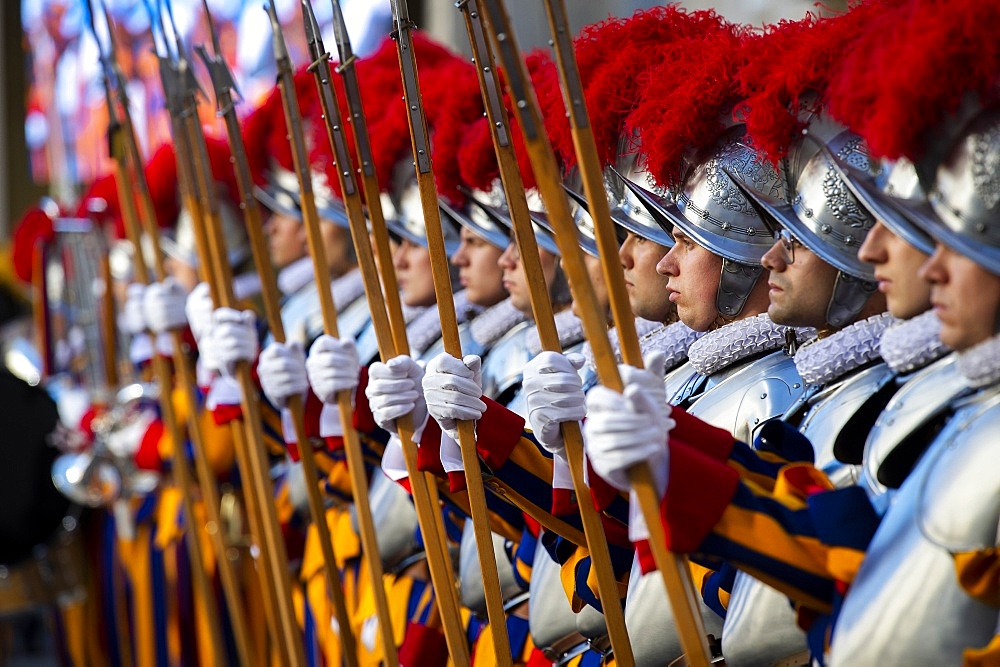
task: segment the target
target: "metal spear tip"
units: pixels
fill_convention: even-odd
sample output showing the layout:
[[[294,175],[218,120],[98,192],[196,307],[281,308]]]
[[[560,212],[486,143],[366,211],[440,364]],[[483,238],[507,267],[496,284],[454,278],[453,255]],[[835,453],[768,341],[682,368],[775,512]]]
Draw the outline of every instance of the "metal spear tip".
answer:
[[[339,0],[332,0],[334,37],[337,45],[339,62],[343,64],[351,62],[353,58],[353,52],[349,34],[347,30],[346,23]]]
[[[310,0],[301,0],[301,5],[304,21],[303,20],[307,44],[311,46],[318,45],[322,52],[322,40],[317,20]]]
[[[289,58],[287,48],[282,37],[281,31],[281,27],[273,0],[268,0],[264,7],[268,15],[272,28],[272,41],[273,49],[276,59],[279,60]]]

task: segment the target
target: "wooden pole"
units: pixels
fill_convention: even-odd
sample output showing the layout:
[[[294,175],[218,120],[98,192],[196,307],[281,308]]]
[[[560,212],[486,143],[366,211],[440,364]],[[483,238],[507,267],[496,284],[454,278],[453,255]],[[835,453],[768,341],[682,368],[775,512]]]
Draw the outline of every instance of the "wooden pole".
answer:
[[[510,136],[510,129],[506,111],[501,99],[499,77],[483,26],[477,0],[468,0],[459,6],[464,13],[486,107],[509,210],[514,221],[521,259],[527,275],[531,302],[542,345],[546,350],[562,352],[550,302],[542,273],[523,185]],[[618,584],[613,571],[608,544],[600,518],[592,504],[581,500],[579,504],[586,544],[592,557],[609,634],[616,659],[623,664],[630,664],[634,661],[621,605]],[[576,495],[580,500],[590,496],[583,474],[583,440],[579,423],[566,422],[561,427]]]
[[[593,350],[599,378],[603,385],[621,392],[623,387],[612,348],[606,334],[604,318],[587,275],[566,195],[561,186],[559,171],[553,151],[545,133],[538,107],[502,0],[484,0],[488,10],[494,38],[507,70],[509,88],[514,99],[532,166],[562,253],[563,264],[581,313],[585,332]],[[683,559],[672,555],[665,548],[659,514],[659,507],[648,466],[640,465],[631,473],[644,516],[651,529],[650,545],[665,582],[688,659],[693,665],[706,665],[711,661],[705,633],[697,630],[701,623],[696,600],[690,594],[694,588],[683,585],[685,577],[691,579]],[[570,69],[577,75],[570,94],[571,121],[574,125],[574,140],[577,145],[589,135],[592,148],[594,139],[588,121],[582,125],[586,112],[574,60]],[[619,332],[627,363],[642,365],[632,315],[623,316],[619,309],[616,314],[625,329]],[[617,249],[609,213],[605,213],[604,223],[599,223],[600,214],[594,215],[606,275],[613,272],[608,271],[611,248]],[[612,304],[628,305],[621,271],[608,282]],[[595,187],[592,167],[588,182],[597,194],[588,193],[592,207],[603,202],[606,212],[608,205],[602,185]],[[569,40],[569,52],[572,57],[572,46],[567,24],[557,16],[555,40]],[[566,443],[575,487],[577,482],[577,472],[572,464],[574,458],[582,462],[582,448],[573,454]],[[564,78],[570,64],[567,57],[559,69]],[[596,160],[596,149],[591,149],[592,156]],[[599,166],[595,174],[600,178]]]
[[[356,255],[361,272],[381,357],[386,360],[396,356],[391,327],[372,247],[369,240],[361,196],[354,173],[339,107],[331,81],[329,55],[325,50],[309,0],[302,0],[307,39],[313,61],[309,68],[315,75],[342,196],[346,209]],[[450,568],[450,555],[442,546],[443,530],[439,529],[435,514],[440,515],[439,506],[431,501],[425,475],[416,469],[415,447],[412,441],[413,425],[410,416],[397,421],[397,430],[403,443],[404,456],[408,449],[414,466],[412,470],[408,467],[419,526],[424,537],[428,566],[433,584],[450,654],[457,664],[467,664],[469,660],[464,624],[461,617],[454,576]],[[377,197],[373,203],[381,209]]]
[[[463,358],[448,263],[432,166],[428,128],[422,104],[411,32],[414,26],[410,20],[405,0],[392,0],[392,7],[397,45],[419,194],[421,201],[443,341],[445,351],[458,359]],[[458,437],[468,488],[474,532],[483,579],[487,610],[497,662],[501,666],[512,665],[512,659],[483,483],[473,422],[463,420],[458,423]]]
[[[232,96],[235,85],[232,75],[218,47],[217,38],[206,1],[204,7],[215,49],[215,57],[210,56],[203,47],[199,51],[211,74],[217,100],[218,116],[224,119],[245,222],[255,263],[261,280],[264,308],[269,328],[275,341],[283,343],[286,337],[280,311],[279,294],[276,277],[271,263],[263,230],[260,211],[253,193],[253,183]],[[344,660],[350,666],[357,665],[357,651],[332,540],[318,484],[319,477],[313,453],[308,443],[304,425],[304,406],[300,396],[293,396],[288,400],[307,483],[308,501],[323,555],[324,571],[338,626]]]
[[[337,313],[331,291],[324,284],[329,271],[321,234],[319,218],[314,198],[300,111],[294,85],[291,64],[277,18],[273,0],[269,0],[267,8],[274,32],[273,43],[279,74],[279,85],[292,152],[293,161],[300,188],[300,200],[310,254],[317,279],[322,282],[318,293],[325,334],[338,338]],[[363,555],[371,573],[374,599],[385,663],[391,667],[399,664],[384,583],[383,570],[368,495],[368,488],[363,455],[357,431],[350,427],[353,423],[353,407],[350,391],[338,392],[337,399],[352,490],[361,536]]]

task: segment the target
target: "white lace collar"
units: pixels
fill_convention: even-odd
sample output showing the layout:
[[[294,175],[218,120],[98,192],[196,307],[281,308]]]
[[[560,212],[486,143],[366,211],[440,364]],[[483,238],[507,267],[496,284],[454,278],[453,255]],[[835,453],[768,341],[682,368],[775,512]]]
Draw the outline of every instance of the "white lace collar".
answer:
[[[701,334],[692,330],[681,322],[666,324],[651,321],[636,317],[636,330],[639,337],[639,347],[644,358],[648,352],[661,351],[665,354],[665,371],[671,370],[686,360],[689,347]],[[613,328],[607,333],[617,361],[622,362],[621,352],[617,329]],[[592,369],[596,369],[595,359],[589,342],[586,342],[581,350],[587,365]]]
[[[482,312],[470,324],[470,331],[472,338],[484,348],[488,348],[512,328],[526,319],[526,315],[512,304],[510,298],[508,298]]]
[[[958,368],[970,387],[979,388],[1000,382],[1000,335],[996,335],[960,353],[957,360]]]
[[[277,285],[282,295],[287,296],[292,294],[298,291],[310,283],[314,282],[315,274],[313,270],[313,264],[310,257],[303,257],[282,269],[278,274],[277,279]]]
[[[866,364],[879,358],[879,343],[883,332],[896,320],[887,313],[882,313],[854,323],[827,337],[811,341],[800,348],[795,354],[794,361],[800,376],[806,384],[824,386]]]
[[[339,311],[347,307],[364,294],[364,285],[360,269],[356,267],[332,281],[331,287],[335,308]]]
[[[238,275],[233,278],[233,288],[235,299],[240,300],[250,298],[259,294],[262,288],[260,276],[255,272],[249,272]]]
[[[815,330],[808,328],[794,328],[775,324],[765,312],[755,316],[731,322],[705,334],[689,346],[688,355],[691,364],[702,375],[712,375],[741,360],[766,352],[777,350],[786,344],[786,332],[795,331],[796,342],[802,342],[815,336]]]
[[[554,319],[559,336],[560,347],[564,349],[583,340],[584,336],[582,321],[572,313],[571,308],[567,308],[555,314]],[[533,328],[526,333],[525,344],[531,357],[536,356],[542,348],[537,328]]]
[[[933,310],[929,310],[913,318],[900,321],[883,332],[879,345],[879,351],[882,358],[895,373],[907,373],[922,368],[951,350],[939,340],[941,324]]]
[[[411,357],[417,358],[442,336],[438,310],[435,306],[431,306],[416,316],[407,326],[407,336],[409,341]],[[479,310],[470,304],[464,290],[453,295],[458,324],[463,324],[470,316],[474,316]]]

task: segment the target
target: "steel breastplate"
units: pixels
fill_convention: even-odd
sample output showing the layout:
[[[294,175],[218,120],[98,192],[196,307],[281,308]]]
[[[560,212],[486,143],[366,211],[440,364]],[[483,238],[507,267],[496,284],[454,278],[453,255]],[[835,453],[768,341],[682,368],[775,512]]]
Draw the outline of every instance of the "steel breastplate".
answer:
[[[586,604],[576,616],[576,624],[578,632],[589,640],[599,640],[607,636],[608,632],[606,622],[603,613],[592,607]]]
[[[535,551],[530,585],[529,608],[529,628],[534,644],[542,650],[553,650],[560,655],[585,639],[577,632],[576,619],[562,585],[560,565],[553,560],[545,549],[539,544]]]
[[[657,570],[643,575],[637,559],[634,558],[629,580],[625,613],[626,624],[637,666],[660,667],[671,663],[683,654],[679,636],[661,574]],[[723,621],[716,613],[705,605],[700,595],[697,597],[706,632],[718,637],[722,634]]]
[[[472,521],[468,520],[464,525],[459,554],[459,575],[461,603],[477,615],[485,619],[487,611],[483,578]],[[523,591],[514,578],[513,568],[505,547],[506,539],[495,533],[491,533],[495,558],[499,577],[502,600],[506,602]]]
[[[994,386],[955,403],[956,411],[900,489],[877,530],[844,601],[834,633],[831,650],[831,665],[881,664],[960,664],[964,648],[985,645],[992,639],[997,620],[996,609],[973,599],[958,585],[952,553],[995,547],[997,543],[997,526],[1000,515],[1000,466],[995,465],[1000,452],[1000,389]]]
[[[482,345],[473,338],[471,332],[471,325],[470,320],[459,324],[459,336],[463,355],[473,354],[482,356],[485,351]],[[444,352],[444,340],[440,337],[417,357],[418,360],[429,361]]]
[[[495,400],[501,397],[520,382],[524,366],[530,359],[525,340],[526,333],[534,326],[529,322],[521,322],[496,341],[486,356],[482,368],[483,390],[485,395]]]
[[[282,304],[280,313],[287,343],[298,342],[305,348],[314,338],[313,334],[319,317],[319,332],[322,333],[322,325],[318,292],[315,282],[310,282],[300,289],[288,296]],[[269,333],[265,340],[265,346],[274,340]]]
[[[355,339],[371,319],[371,315],[366,298],[363,294],[338,312],[337,323],[339,336],[344,339]]]
[[[763,357],[737,363],[710,377],[706,390],[691,403],[688,412],[715,426],[729,430],[739,441],[752,442],[756,429],[766,421],[783,413],[794,401],[802,391],[802,383],[791,357],[782,351],[770,353]]]
[[[877,513],[882,516],[888,507],[903,475],[922,453],[927,442],[925,438],[914,437],[945,410],[955,397],[967,390],[965,382],[957,369],[956,356],[952,354],[940,359],[910,376],[902,385],[875,422],[866,442],[860,483],[866,491]],[[885,484],[891,480],[892,489]]]
[[[740,570],[736,575],[727,611],[723,634],[723,652],[729,664],[769,664],[807,650],[805,633],[798,627],[794,610],[788,597]],[[816,467],[821,469],[839,488],[856,483],[857,467],[838,462],[833,455],[833,445],[843,426],[891,372],[886,365],[881,363],[847,376],[809,397],[809,405],[798,429],[813,445]]]
[[[374,474],[369,490],[369,495],[373,524],[376,529],[376,535],[379,552],[384,567],[389,571],[409,556],[421,550],[417,537],[418,524],[415,510],[410,495],[399,485],[391,480],[385,474]],[[358,527],[356,510],[352,504],[351,509],[352,526],[357,533]]]

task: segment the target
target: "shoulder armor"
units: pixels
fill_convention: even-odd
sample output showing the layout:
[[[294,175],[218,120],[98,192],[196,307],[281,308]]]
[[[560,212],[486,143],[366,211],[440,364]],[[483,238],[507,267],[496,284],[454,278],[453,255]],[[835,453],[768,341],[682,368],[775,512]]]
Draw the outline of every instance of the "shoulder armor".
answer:
[[[887,492],[887,483],[890,479],[899,481],[891,485],[896,489],[929,443],[929,438],[914,437],[932,426],[933,422],[944,413],[955,397],[967,390],[965,382],[957,369],[956,356],[952,353],[909,377],[889,402],[873,426],[866,441],[863,459],[862,482],[880,515],[885,509],[881,496]]]
[[[878,364],[849,375],[814,395],[798,429],[813,445],[815,466],[824,472],[835,486],[842,487],[856,483],[858,472],[857,468],[838,461],[834,454],[834,445],[837,436],[846,423],[872,393],[876,391],[893,373],[885,363]]]
[[[459,335],[462,353],[464,355],[474,354],[482,356],[484,352],[483,347],[472,338],[470,322],[468,321],[459,324]],[[444,352],[444,342],[441,336],[419,355],[418,360],[429,361]]]
[[[626,625],[637,665],[668,665],[684,654],[661,574],[657,571],[642,575],[637,559],[634,559],[629,579],[625,612]],[[698,594],[697,598],[707,634],[722,637],[722,619],[702,602],[702,597]]]
[[[541,650],[556,649],[560,653],[584,639],[577,633],[575,614],[572,610],[561,580],[561,567],[551,557],[545,548],[540,547],[535,550],[530,586],[529,607],[529,629],[534,642]]]
[[[280,314],[287,342],[297,342],[306,347],[313,339],[310,332],[315,328],[315,318],[319,316],[320,306],[316,284],[311,282],[287,297],[282,304]],[[269,334],[265,344],[269,343],[274,340]]]
[[[736,364],[711,378],[710,385],[689,407],[689,412],[715,426],[729,430],[739,440],[752,443],[755,430],[766,421],[782,414],[802,392],[803,384],[795,367],[793,359],[781,351],[777,351],[758,359]]]
[[[459,574],[461,599],[462,605],[484,619],[486,615],[486,605],[484,585],[472,520],[467,520],[464,525],[459,554]],[[495,558],[499,577],[502,598],[505,602],[523,591],[514,578],[513,567],[507,554],[505,538],[495,533],[491,533]]]
[[[410,495],[400,486],[381,473],[373,476],[369,491],[370,504],[379,552],[385,569],[391,569],[406,558],[421,550],[417,537],[417,522],[416,513]],[[355,533],[359,531],[356,510],[352,504],[351,509],[351,520]]]
[[[493,345],[483,362],[482,373],[484,394],[493,399],[501,397],[520,381],[524,366],[530,359],[526,339],[527,332],[535,328],[531,322],[522,322],[514,327]]]
[[[833,664],[960,664],[965,647],[986,645],[993,637],[997,621],[997,609],[973,598],[958,584],[954,556],[958,552],[995,548],[1000,507],[1000,466],[995,465],[1000,453],[1000,389],[994,387],[955,402],[956,411],[903,484],[881,522],[841,608],[831,649]]]

